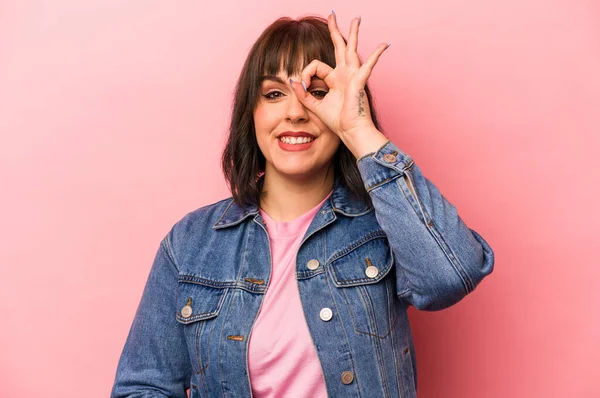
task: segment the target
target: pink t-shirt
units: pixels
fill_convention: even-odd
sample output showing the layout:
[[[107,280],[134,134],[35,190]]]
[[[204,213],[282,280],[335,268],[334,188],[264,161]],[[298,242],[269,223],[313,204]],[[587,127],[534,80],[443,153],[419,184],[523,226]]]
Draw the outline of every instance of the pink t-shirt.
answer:
[[[275,397],[314,398],[327,397],[321,366],[306,322],[300,299],[297,281],[295,274],[296,266],[296,257],[301,241],[314,217],[331,192],[323,201],[306,213],[292,221],[278,222],[270,218],[264,211],[260,211],[266,223],[271,246],[272,262],[272,273],[268,289],[251,334],[249,344],[249,371],[253,396],[258,398]]]

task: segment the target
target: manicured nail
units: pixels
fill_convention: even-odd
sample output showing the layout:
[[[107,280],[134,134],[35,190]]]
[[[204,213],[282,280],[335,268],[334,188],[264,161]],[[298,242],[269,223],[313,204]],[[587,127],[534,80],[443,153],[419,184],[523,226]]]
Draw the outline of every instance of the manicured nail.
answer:
[[[392,43],[388,42],[387,41],[388,47],[392,45],[390,44]]]
[[[289,81],[291,86],[292,84],[293,87],[292,82],[293,84],[293,81],[290,77]]]
[[[332,8],[332,13],[334,17],[334,20],[337,20],[336,14],[334,10]]]
[[[307,87],[305,82],[303,81],[301,81],[301,84],[305,92],[307,91]]]

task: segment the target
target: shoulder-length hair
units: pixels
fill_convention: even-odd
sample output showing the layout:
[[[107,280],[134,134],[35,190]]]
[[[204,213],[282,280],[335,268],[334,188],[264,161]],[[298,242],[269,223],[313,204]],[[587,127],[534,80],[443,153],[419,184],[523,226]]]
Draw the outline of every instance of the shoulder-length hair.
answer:
[[[257,144],[253,115],[254,110],[259,100],[261,77],[265,75],[277,75],[282,69],[289,75],[299,74],[312,60],[318,59],[335,69],[335,51],[326,20],[316,16],[308,16],[299,20],[283,17],[278,19],[266,28],[251,48],[239,77],[235,90],[228,140],[222,155],[222,169],[235,202],[242,206],[252,204],[260,206],[260,201],[262,184],[259,178],[265,171],[265,159]],[[334,155],[333,166],[335,177],[355,195],[370,205],[371,201],[360,175],[354,155],[342,142]],[[369,87],[365,85],[365,90],[369,103],[370,113],[375,127],[381,131]]]

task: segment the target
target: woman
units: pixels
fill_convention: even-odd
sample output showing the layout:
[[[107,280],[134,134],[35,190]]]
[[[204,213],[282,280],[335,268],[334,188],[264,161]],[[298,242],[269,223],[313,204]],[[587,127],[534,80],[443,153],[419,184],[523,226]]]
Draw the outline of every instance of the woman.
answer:
[[[333,14],[326,19],[311,17],[296,21],[282,17],[266,29],[250,51],[237,86],[229,139],[223,155],[223,168],[233,196],[192,212],[174,225],[161,244],[119,363],[112,397],[185,396],[189,387],[191,397],[416,397],[416,369],[414,348],[406,311],[409,305],[425,310],[439,310],[457,303],[493,270],[493,252],[483,238],[464,224],[453,207],[424,176],[411,158],[381,133],[367,84],[371,71],[389,44],[381,43],[362,66],[357,51],[360,17],[352,20],[348,42],[342,37]]]

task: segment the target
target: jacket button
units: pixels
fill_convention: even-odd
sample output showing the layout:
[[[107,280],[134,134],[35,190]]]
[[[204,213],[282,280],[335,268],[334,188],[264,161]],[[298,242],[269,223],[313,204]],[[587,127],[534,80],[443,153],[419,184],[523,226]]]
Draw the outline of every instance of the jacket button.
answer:
[[[188,305],[186,305],[181,309],[181,313],[182,317],[187,318],[189,318],[192,314],[192,307]]]
[[[365,272],[366,276],[370,278],[374,278],[377,277],[378,273],[379,272],[377,267],[373,266],[370,266],[366,268]]]
[[[384,154],[383,157],[384,161],[386,161],[388,163],[393,163],[397,161],[397,159],[395,155],[391,154]]]
[[[344,371],[341,376],[341,380],[343,384],[347,385],[353,382],[354,376],[353,372],[351,371]]]
[[[187,301],[185,306],[181,309],[181,313],[182,317],[187,318],[189,318],[192,314],[193,313],[192,306],[192,299],[190,296]]]
[[[332,319],[333,314],[331,309],[326,307],[320,311],[320,318],[324,321],[328,321]]]
[[[312,259],[308,261],[307,264],[308,269],[313,270],[317,269],[319,266],[319,261],[315,259]]]

